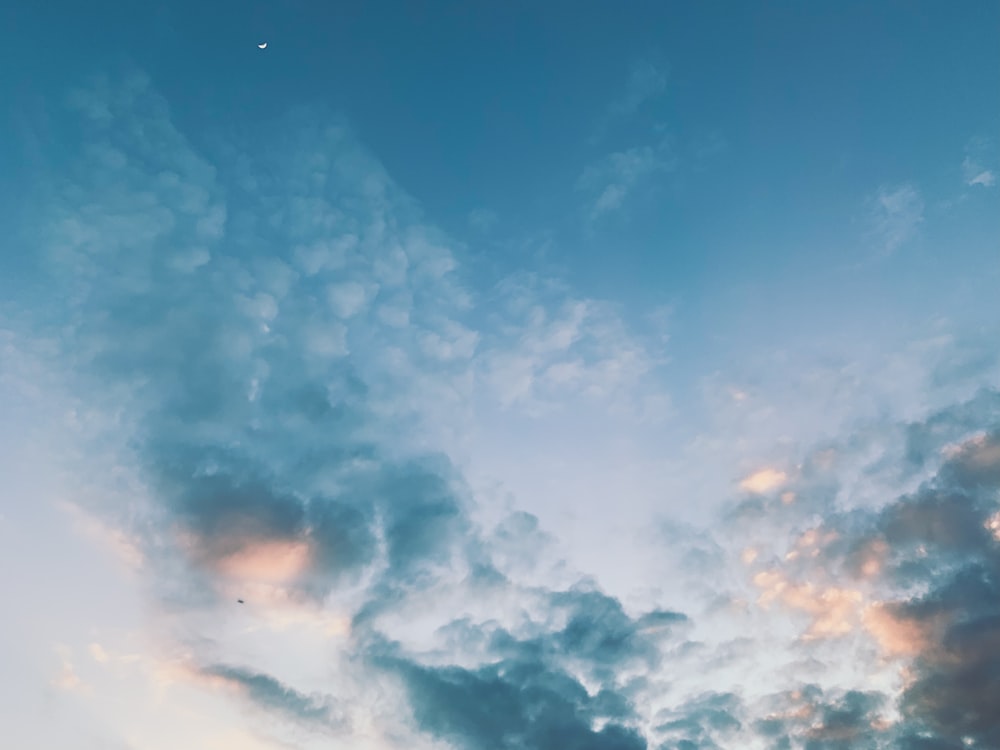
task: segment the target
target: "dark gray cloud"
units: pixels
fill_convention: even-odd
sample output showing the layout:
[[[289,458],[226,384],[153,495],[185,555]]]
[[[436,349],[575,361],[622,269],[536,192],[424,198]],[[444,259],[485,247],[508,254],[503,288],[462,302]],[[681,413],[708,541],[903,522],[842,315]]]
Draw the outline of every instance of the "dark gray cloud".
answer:
[[[478,647],[488,663],[478,668],[425,666],[396,646],[381,643],[371,649],[373,664],[400,677],[408,692],[415,719],[421,729],[471,750],[502,747],[536,750],[565,747],[632,750],[647,747],[646,741],[632,724],[636,716],[632,698],[635,685],[620,680],[621,670],[639,665],[646,673],[661,663],[658,643],[687,618],[676,612],[656,611],[634,618],[625,613],[619,601],[589,586],[581,586],[571,590],[547,594],[548,616],[565,619],[565,625],[538,634],[520,637],[496,625],[475,626],[467,622],[455,622],[448,629],[453,640]],[[590,693],[577,676],[581,671],[599,687]]]
[[[550,602],[554,609],[568,609],[571,613],[565,628],[553,635],[549,641],[550,646],[567,655],[582,659],[592,665],[599,676],[606,680],[611,678],[615,670],[625,667],[633,660],[642,660],[654,666],[658,656],[656,638],[662,630],[685,622],[687,618],[678,612],[654,611],[634,620],[626,614],[618,600],[595,590],[576,590],[552,595]]]
[[[632,715],[632,706],[621,693],[605,689],[593,696],[573,677],[549,663],[528,644],[516,655],[477,669],[456,667],[429,667],[399,656],[383,656],[374,660],[375,664],[398,675],[406,688],[415,720],[420,729],[471,750],[505,747],[527,750],[547,750],[566,747],[623,750],[642,750],[648,745],[638,732],[624,723]],[[598,720],[608,721],[599,729],[595,728]]]

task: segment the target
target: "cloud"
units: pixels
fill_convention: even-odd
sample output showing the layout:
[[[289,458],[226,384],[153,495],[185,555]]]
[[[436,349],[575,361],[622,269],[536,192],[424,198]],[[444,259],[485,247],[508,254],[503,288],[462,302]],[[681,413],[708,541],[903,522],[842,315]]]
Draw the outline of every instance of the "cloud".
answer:
[[[894,186],[881,186],[870,201],[870,221],[873,234],[883,254],[890,255],[914,238],[923,219],[924,205],[921,195],[915,186],[910,183]]]
[[[935,472],[914,492],[902,494],[877,510],[829,513],[822,526],[824,539],[812,564],[804,556],[791,563],[814,581],[794,584],[782,570],[758,572],[754,579],[767,598],[810,613],[816,618],[805,633],[807,637],[819,630],[831,635],[865,632],[874,640],[883,659],[905,661],[908,675],[900,691],[898,734],[905,746],[919,746],[918,737],[942,743],[963,737],[984,747],[994,746],[1000,737],[1000,726],[991,707],[1000,699],[1000,664],[994,654],[1000,639],[1000,591],[1000,548],[991,532],[990,520],[997,511],[997,491],[1000,487],[1000,437],[995,416],[1000,394],[987,389],[976,396],[980,418],[968,424],[970,413],[964,403],[949,407],[912,426],[911,434],[933,423],[940,462]],[[854,582],[847,598],[818,582],[845,567]],[[962,430],[966,437],[950,441],[946,424]],[[877,550],[877,564],[862,563],[871,550]]]
[[[663,360],[662,344],[632,333],[612,306],[598,300],[571,296],[558,285],[533,275],[520,275],[506,278],[497,287],[503,302],[495,314],[496,328],[484,338],[477,360],[479,381],[493,390],[502,408],[519,408],[536,415],[582,399],[594,403],[604,403],[616,411],[645,412],[654,419],[657,415],[654,401],[667,399],[652,377]]]
[[[966,184],[970,186],[978,185],[984,187],[991,187],[996,184],[996,179],[995,175],[991,170],[985,169],[968,157],[963,160],[962,166]]]
[[[587,141],[592,145],[596,145],[617,125],[623,125],[636,118],[641,111],[663,96],[667,89],[668,69],[664,64],[648,58],[633,61],[629,68],[628,75],[618,96],[614,97],[606,109],[598,118],[593,132]]]
[[[671,139],[662,134],[662,126],[657,126],[656,131],[660,135],[653,141],[604,154],[585,168],[576,181],[576,190],[587,195],[586,215],[589,223],[621,211],[637,190],[659,173],[669,172],[675,169],[677,160]],[[667,71],[665,67],[650,60],[640,60],[632,64],[624,92],[610,104],[606,115],[599,120],[595,134],[590,140],[591,145],[597,145],[616,121],[626,121],[634,118],[639,111],[663,95],[667,87]],[[699,159],[704,155],[699,148]]]
[[[861,591],[833,586],[819,587],[809,582],[799,583],[789,581],[780,571],[764,571],[755,575],[753,581],[763,591],[757,601],[765,606],[774,600],[778,600],[791,609],[803,611],[812,616],[812,622],[803,635],[804,639],[834,638],[849,633],[854,629],[863,598]]]
[[[63,644],[55,648],[60,657],[61,664],[58,674],[51,683],[54,687],[67,692],[83,694],[92,694],[93,686],[86,682],[79,674],[73,661],[70,649]]]
[[[216,664],[201,668],[201,674],[210,680],[214,680],[245,695],[248,700],[264,709],[277,712],[298,722],[323,728],[340,730],[344,728],[344,721],[335,701],[326,696],[304,694],[288,686],[271,676],[236,666]]]
[[[474,671],[457,668],[430,668],[396,660],[386,662],[400,674],[409,692],[415,719],[420,729],[474,750],[513,745],[530,750],[547,750],[568,745],[583,750],[644,750],[646,743],[636,731],[615,723],[608,723],[598,730],[593,728],[593,721],[599,714],[599,701],[590,699],[585,690],[567,676],[540,669],[531,664],[507,663]]]
[[[676,166],[668,138],[653,145],[638,146],[608,154],[586,168],[577,180],[576,189],[589,195],[588,220],[594,221],[606,215],[620,210],[637,187],[658,173],[669,172]]]
[[[537,276],[513,275],[479,297],[463,286],[459,255],[356,141],[343,120],[313,111],[288,115],[202,156],[171,122],[166,104],[142,75],[99,80],[72,96],[80,160],[51,179],[32,223],[46,253],[51,292],[33,311],[34,332],[59,343],[49,357],[99,418],[92,467],[100,450],[138,476],[121,505],[88,508],[155,586],[168,634],[191,653],[188,671],[296,724],[332,733],[355,731],[354,698],[371,690],[400,722],[396,744],[448,742],[465,747],[683,748],[745,746],[828,748],[946,743],[963,735],[996,746],[998,553],[994,527],[1000,471],[1000,396],[989,390],[929,417],[891,425],[865,423],[926,388],[912,371],[930,372],[952,349],[924,350],[879,368],[810,373],[810,387],[784,402],[791,416],[825,437],[813,448],[777,441],[791,456],[752,455],[747,443],[798,430],[771,427],[760,387],[721,384],[722,440],[747,450],[735,461],[706,447],[706,472],[730,501],[724,521],[705,531],[677,525],[621,577],[654,573],[648,591],[621,593],[586,582],[561,558],[563,539],[545,530],[535,514],[513,508],[491,526],[447,448],[463,444],[466,412],[526,415],[600,413],[639,422],[666,395],[655,376],[667,337],[637,335],[614,307]],[[643,179],[670,167],[666,149],[651,147],[612,154],[582,181],[598,214],[619,208]],[[923,210],[914,187],[881,190],[874,209],[881,240],[892,250],[911,236]],[[615,480],[594,506],[615,524],[630,487]],[[246,592],[253,625],[233,625],[233,591]],[[656,495],[659,506],[700,503],[706,492]],[[302,681],[266,664],[295,657],[310,677]],[[858,410],[829,416],[828,391]],[[804,369],[779,358],[781,377],[799,379]],[[657,472],[667,474],[691,456],[670,465],[658,443]],[[931,373],[966,385],[982,374]]]
[[[433,315],[412,321],[436,357],[471,353],[463,328],[448,316],[455,291],[448,279],[455,263],[436,237],[413,220],[398,230],[390,225],[412,209],[404,197],[394,197],[379,167],[349,142],[341,123],[315,128],[293,114],[284,133],[298,140],[289,160],[262,168],[240,157],[211,166],[171,124],[165,103],[141,74],[129,74],[117,87],[103,78],[69,97],[90,146],[39,222],[42,242],[51,250],[51,271],[64,291],[75,287],[65,314],[79,322],[66,346],[71,357],[84,352],[81,384],[103,382],[126,398],[139,458],[157,505],[151,510],[171,532],[139,541],[163,561],[174,549],[211,579],[261,577],[318,594],[345,576],[355,576],[384,554],[386,575],[400,581],[448,552],[447,536],[460,528],[462,515],[447,468],[386,458],[377,433],[379,398],[356,372],[375,373],[394,329],[375,329],[364,311],[401,287],[435,300]],[[176,265],[172,251],[197,246],[199,263]],[[282,247],[292,238],[290,255],[242,250],[261,242]],[[404,370],[398,382],[374,386],[384,395],[407,379]],[[232,180],[226,200],[222,180]],[[337,361],[350,351],[351,365]]]
[[[792,742],[799,741],[805,750],[850,750],[857,747],[888,747],[892,737],[892,724],[883,718],[882,711],[886,703],[886,697],[876,692],[855,690],[826,692],[817,685],[812,684],[771,697],[776,709],[755,722],[756,730],[776,747],[795,747]]]
[[[759,494],[766,493],[781,486],[786,481],[787,477],[786,473],[772,468],[763,468],[744,478],[740,483],[740,487],[746,491]]]
[[[647,669],[660,663],[656,643],[687,618],[675,612],[655,611],[631,619],[616,600],[590,587],[548,594],[549,611],[565,624],[525,638],[500,628],[492,629],[486,642],[486,663],[480,667],[427,666],[402,652],[397,644],[383,643],[373,651],[372,663],[400,677],[407,689],[415,721],[421,729],[439,737],[472,748],[514,746],[537,750],[560,747],[641,749],[648,745],[631,723],[635,713],[627,690],[620,686],[619,672],[634,664],[645,664]],[[470,628],[465,637],[480,641],[478,628]]]
[[[478,208],[470,211],[467,217],[468,224],[474,229],[485,234],[495,228],[499,220],[497,213],[491,209],[483,208]]]
[[[674,747],[684,750],[688,748],[710,748],[723,747],[736,736],[743,725],[741,719],[745,712],[741,699],[733,693],[721,693],[711,692],[691,698],[678,707],[658,714],[656,732],[674,743],[660,747]],[[717,744],[721,740],[724,744]]]
[[[368,288],[356,281],[347,282],[331,284],[327,290],[328,303],[335,314],[342,319],[350,318],[364,310],[373,296],[378,292],[378,285],[373,285]]]
[[[504,408],[563,408],[573,398],[638,414],[645,409],[657,360],[612,307],[537,278],[510,277],[484,328],[473,327],[454,251],[356,142],[344,122],[320,112],[292,113],[205,156],[171,122],[167,105],[144,75],[127,73],[121,80],[99,78],[70,96],[68,128],[85,144],[73,165],[50,176],[45,201],[35,207],[36,243],[46,250],[51,296],[37,301],[34,333],[60,342],[50,357],[95,419],[103,460],[127,467],[140,491],[86,509],[130,549],[158,596],[173,638],[181,638],[196,673],[292,720],[338,732],[340,711],[334,700],[290,687],[261,665],[235,667],[225,653],[226,625],[206,622],[239,596],[254,615],[253,638],[275,638],[290,622],[366,661],[404,613],[419,609],[432,644],[456,619],[452,610],[434,604],[462,595],[463,606],[488,596],[540,604],[527,630],[477,621],[468,627],[510,671],[435,663],[426,653],[391,650],[382,662],[410,688],[415,711],[429,733],[477,738],[525,736],[540,748],[564,731],[587,746],[644,747],[630,720],[631,694],[616,680],[620,664],[644,671],[659,660],[660,645],[685,616],[663,609],[630,615],[618,599],[593,590],[519,586],[494,567],[488,538],[471,522],[471,492],[441,449],[434,409],[448,411],[478,384],[488,404]],[[455,687],[522,701],[509,729],[473,728],[477,722],[500,721],[472,705],[429,704]],[[503,539],[528,521],[525,515],[496,537],[498,562],[504,562]],[[334,616],[323,609],[334,591],[340,605]],[[252,148],[255,137],[267,139],[269,148]]]
[[[659,97],[666,91],[668,76],[665,68],[649,60],[635,61],[630,70],[624,93],[610,105],[610,115],[617,117],[626,117],[635,113],[642,105]]]
[[[979,186],[985,188],[993,187],[996,183],[996,175],[995,170],[984,165],[994,159],[992,142],[984,138],[972,138],[965,148],[965,156],[962,163],[962,173],[964,182],[968,186]]]

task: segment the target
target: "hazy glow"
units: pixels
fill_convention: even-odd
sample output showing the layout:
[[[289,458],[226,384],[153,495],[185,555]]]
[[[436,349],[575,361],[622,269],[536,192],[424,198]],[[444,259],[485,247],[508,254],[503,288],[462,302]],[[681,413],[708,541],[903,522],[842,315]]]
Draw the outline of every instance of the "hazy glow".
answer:
[[[218,569],[223,575],[235,578],[275,583],[289,581],[297,577],[307,569],[310,559],[310,547],[306,542],[251,541],[239,550],[222,558],[218,563]]]

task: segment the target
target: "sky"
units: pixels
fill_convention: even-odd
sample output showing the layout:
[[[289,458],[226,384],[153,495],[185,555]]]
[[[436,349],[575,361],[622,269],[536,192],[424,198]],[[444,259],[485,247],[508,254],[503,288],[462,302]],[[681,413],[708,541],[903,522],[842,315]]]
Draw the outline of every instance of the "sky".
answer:
[[[15,746],[29,750],[313,750],[952,750],[1000,747],[1000,21],[997,2],[385,2],[54,2],[2,6],[0,153],[0,720]]]

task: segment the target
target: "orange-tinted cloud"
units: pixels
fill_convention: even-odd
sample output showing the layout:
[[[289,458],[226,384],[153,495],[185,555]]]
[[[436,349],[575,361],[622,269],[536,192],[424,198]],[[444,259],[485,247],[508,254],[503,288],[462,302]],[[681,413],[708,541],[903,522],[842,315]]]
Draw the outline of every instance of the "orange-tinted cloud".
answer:
[[[743,490],[754,493],[765,493],[775,489],[785,483],[787,476],[784,472],[769,468],[764,468],[746,477],[740,482],[740,486]]]
[[[857,623],[863,598],[860,591],[836,587],[819,587],[811,583],[793,583],[782,571],[773,570],[759,572],[753,579],[754,584],[763,590],[757,602],[765,607],[775,600],[790,608],[807,613],[813,617],[812,623],[803,636],[807,640],[841,636],[851,632]]]
[[[941,452],[948,461],[956,479],[962,484],[975,484],[982,483],[995,484],[1000,482],[1000,435],[980,433],[960,443],[947,446]]]
[[[217,570],[224,575],[235,578],[278,583],[293,580],[307,570],[311,556],[310,546],[303,541],[265,540],[249,542],[235,552],[220,559],[216,564]]]
[[[915,656],[928,648],[930,635],[927,627],[923,623],[901,617],[895,613],[890,605],[880,602],[868,606],[863,613],[862,619],[866,628],[879,644],[884,656],[891,658],[905,656]]]
[[[857,556],[856,571],[863,579],[872,579],[882,571],[890,550],[888,543],[884,539],[877,537],[864,543]]]
[[[1000,541],[1000,511],[996,512],[985,521],[985,526],[995,540]]]

